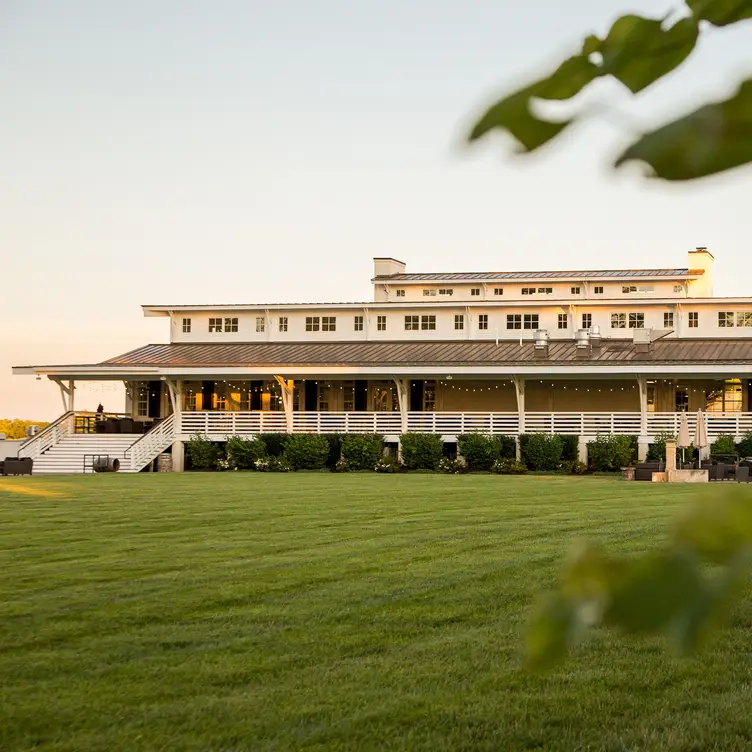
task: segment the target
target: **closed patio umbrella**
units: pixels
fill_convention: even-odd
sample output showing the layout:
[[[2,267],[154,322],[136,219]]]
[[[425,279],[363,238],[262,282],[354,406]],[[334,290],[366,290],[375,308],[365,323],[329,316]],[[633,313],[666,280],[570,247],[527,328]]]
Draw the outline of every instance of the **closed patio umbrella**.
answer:
[[[682,412],[680,416],[680,422],[677,440],[677,447],[682,448],[682,463],[684,463],[685,458],[683,450],[691,445],[691,441],[687,417],[687,412]]]
[[[694,446],[698,451],[701,460],[703,457],[703,451],[708,445],[707,425],[704,412],[698,409],[694,440]]]

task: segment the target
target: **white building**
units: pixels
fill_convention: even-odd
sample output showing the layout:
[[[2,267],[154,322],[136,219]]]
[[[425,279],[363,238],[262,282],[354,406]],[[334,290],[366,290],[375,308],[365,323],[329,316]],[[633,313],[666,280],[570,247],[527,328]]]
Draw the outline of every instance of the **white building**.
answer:
[[[742,434],[751,430],[750,383],[752,376],[752,299],[713,297],[714,258],[704,247],[690,251],[686,268],[619,270],[462,273],[408,273],[404,263],[390,258],[374,258],[373,301],[356,303],[197,305],[144,305],[144,315],[169,318],[170,344],[146,346],[96,365],[18,366],[13,373],[46,376],[59,383],[66,413],[55,425],[26,444],[23,452],[36,458],[39,470],[83,467],[82,452],[122,451],[125,468],[137,471],[170,446],[176,468],[182,468],[183,442],[197,431],[216,440],[271,431],[379,432],[395,440],[407,430],[435,431],[450,441],[471,430],[517,435],[537,431],[576,434],[585,440],[600,432],[637,435],[642,453],[656,434],[676,430],[680,411],[709,410],[709,434]],[[128,395],[123,415],[107,421],[107,429],[119,433],[86,435],[98,421],[74,411],[76,380],[124,380]]]

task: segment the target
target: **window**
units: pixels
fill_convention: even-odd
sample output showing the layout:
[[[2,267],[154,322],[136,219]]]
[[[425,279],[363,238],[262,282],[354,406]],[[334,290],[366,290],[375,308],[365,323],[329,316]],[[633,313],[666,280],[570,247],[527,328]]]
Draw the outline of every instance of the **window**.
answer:
[[[148,411],[149,391],[147,387],[140,387],[138,391],[137,400],[137,417],[148,417]]]
[[[673,292],[676,293],[681,293],[683,290],[683,285],[679,284],[675,284],[674,286],[673,284]]]
[[[423,412],[434,412],[436,405],[436,382],[432,380],[427,380],[424,382],[423,397]]]
[[[589,329],[592,325],[592,314],[588,313],[583,313],[581,319],[581,325],[583,329]]]
[[[626,314],[622,313],[612,313],[611,316],[611,328],[619,328],[623,329],[626,328]]]
[[[552,294],[553,290],[551,287],[539,287],[538,289],[538,293],[541,294]]]
[[[209,333],[220,332],[222,331],[222,318],[209,318],[208,329]]]
[[[688,312],[688,328],[699,328],[699,312]]]
[[[238,332],[238,318],[235,317],[231,318],[224,318],[224,332]]]
[[[478,330],[488,330],[488,314],[480,314],[478,317]]]
[[[595,286],[593,289],[594,294],[603,294],[604,292],[604,287],[602,286]]]
[[[405,330],[419,330],[419,315],[408,315],[404,317],[405,325]]]
[[[321,318],[322,326],[322,331],[332,332],[336,331],[336,316],[325,316]]]
[[[663,317],[663,324],[664,328],[674,328],[674,312],[664,312]]]
[[[423,292],[423,296],[429,296],[429,297],[438,295],[437,294],[437,290],[435,289],[424,289]]]
[[[506,321],[506,329],[521,329],[522,325],[522,318],[520,314],[507,314]]]
[[[182,321],[182,332],[185,333],[191,333],[191,319],[189,318],[183,318]]]
[[[534,295],[536,292],[536,288],[524,287],[521,289],[522,295]]]
[[[539,314],[523,314],[523,329],[539,329]]]
[[[395,291],[396,297],[405,297],[406,293],[405,289],[398,289]]]
[[[736,325],[740,327],[752,327],[752,310],[747,312],[736,312]]]
[[[364,316],[360,315],[355,315],[353,321],[354,327],[354,331],[364,331]]]
[[[263,317],[256,317],[256,332],[265,332],[265,318]]]
[[[581,287],[579,286],[572,286],[570,289],[571,294],[574,295],[580,295],[581,293]]]
[[[494,295],[497,296],[502,296],[504,292],[503,288],[494,288]]]
[[[343,410],[346,412],[351,412],[355,410],[355,382],[351,380],[349,381],[344,381],[342,385],[343,389]]]
[[[655,288],[654,286],[639,286],[636,291],[644,293],[654,292]]]
[[[558,329],[561,330],[568,329],[568,314],[564,313],[560,313],[558,316]]]
[[[436,315],[421,315],[421,330],[436,330]]]
[[[735,323],[735,317],[733,312],[718,312],[718,326],[723,328],[726,327],[734,327]]]
[[[635,292],[637,292],[637,287],[635,286],[622,286],[622,292],[623,294],[627,294]]]
[[[449,288],[443,288],[439,289],[439,295],[442,296],[452,296],[454,291],[453,289]]]
[[[319,331],[320,327],[320,317],[306,317],[305,324],[305,330],[308,332]]]
[[[706,391],[705,395],[706,399],[706,405],[705,410],[708,412],[741,412],[743,407],[743,387],[741,379],[729,379],[724,381],[719,382],[716,388]]]
[[[464,330],[464,314],[456,314],[454,317],[454,330]]]
[[[645,319],[644,313],[629,313],[628,318],[628,322],[629,328],[634,329],[644,329]]]
[[[281,332],[288,332],[288,317],[284,316],[280,316],[278,322],[278,330]]]
[[[385,315],[378,315],[377,318],[377,331],[386,331],[387,327],[387,320]]]
[[[480,288],[471,288],[470,292],[471,294],[471,296],[480,296]]]

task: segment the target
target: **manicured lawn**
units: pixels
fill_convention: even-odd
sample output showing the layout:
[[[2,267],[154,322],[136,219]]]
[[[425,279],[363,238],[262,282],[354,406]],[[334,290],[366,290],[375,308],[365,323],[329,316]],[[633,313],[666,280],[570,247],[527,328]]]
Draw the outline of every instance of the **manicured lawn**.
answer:
[[[752,748],[752,600],[738,604],[731,623],[696,660],[673,659],[662,641],[603,634],[559,670],[533,677],[520,669],[521,634],[534,596],[552,584],[570,544],[581,535],[603,541],[615,549],[638,552],[659,543],[668,523],[692,497],[693,487],[625,483],[608,479],[477,476],[273,475],[239,473],[0,479],[0,750],[529,750],[747,750]]]

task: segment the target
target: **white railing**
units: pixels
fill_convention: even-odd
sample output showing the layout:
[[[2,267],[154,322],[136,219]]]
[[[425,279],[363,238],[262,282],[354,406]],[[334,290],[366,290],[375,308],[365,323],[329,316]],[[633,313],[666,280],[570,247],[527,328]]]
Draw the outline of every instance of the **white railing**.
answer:
[[[124,456],[127,469],[136,472],[141,470],[159,454],[169,447],[176,439],[175,419],[173,414],[157,424],[127,449]]]
[[[524,433],[553,433],[591,437],[600,434],[629,435],[638,436],[641,432],[641,417],[639,412],[525,412],[524,419]],[[283,433],[288,430],[284,412],[213,412],[184,412],[181,417],[181,439],[187,439],[198,433],[220,442],[229,436],[251,436],[263,433]],[[521,431],[518,412],[409,412],[406,417],[408,431],[437,433],[448,437],[475,432],[515,436]],[[294,433],[378,433],[384,435],[402,434],[402,419],[399,412],[295,412],[292,424]],[[752,430],[752,413],[705,413],[710,437],[724,434],[740,436]],[[661,433],[678,433],[681,413],[648,413],[647,430],[650,439]],[[695,430],[696,414],[690,412],[687,416],[691,434]]]
[[[64,414],[37,434],[22,444],[18,450],[17,457],[28,457],[36,460],[45,452],[52,447],[59,443],[68,435],[73,434],[75,413],[69,411]]]

